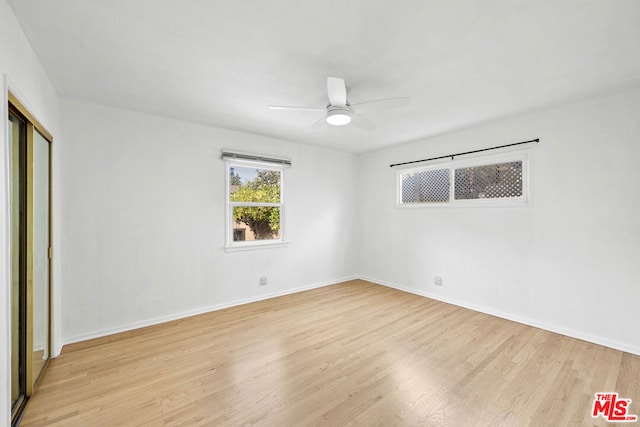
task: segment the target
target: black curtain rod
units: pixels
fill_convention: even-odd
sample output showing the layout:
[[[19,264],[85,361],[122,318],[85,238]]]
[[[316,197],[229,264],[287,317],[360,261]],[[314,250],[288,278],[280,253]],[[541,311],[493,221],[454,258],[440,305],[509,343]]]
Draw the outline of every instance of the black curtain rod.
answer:
[[[399,163],[391,164],[390,167],[402,166],[403,165],[418,163],[441,159],[448,158],[454,159],[454,157],[464,155],[492,150],[519,145],[539,142],[539,138],[536,139],[520,142],[498,146],[471,151],[453,154],[430,158]]]

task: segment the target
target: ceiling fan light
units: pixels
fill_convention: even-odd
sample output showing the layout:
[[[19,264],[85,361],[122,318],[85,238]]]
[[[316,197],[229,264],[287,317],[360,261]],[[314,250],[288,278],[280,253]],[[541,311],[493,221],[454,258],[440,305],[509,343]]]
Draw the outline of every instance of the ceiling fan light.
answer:
[[[335,111],[337,112],[329,112],[329,113],[326,119],[328,124],[335,126],[340,126],[348,124],[351,120],[351,117],[347,114],[343,113],[345,112]]]

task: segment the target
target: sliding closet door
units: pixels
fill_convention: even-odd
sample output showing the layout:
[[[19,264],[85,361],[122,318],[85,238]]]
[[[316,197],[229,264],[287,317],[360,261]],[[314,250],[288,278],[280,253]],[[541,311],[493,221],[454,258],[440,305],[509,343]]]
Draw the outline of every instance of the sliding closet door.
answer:
[[[10,272],[11,294],[11,402],[12,413],[18,412],[23,405],[25,399],[26,389],[26,267],[26,121],[10,112],[8,119],[8,139],[10,158],[9,166],[10,174],[10,226],[11,268]]]
[[[11,222],[10,246],[11,252],[11,390],[12,424],[17,423],[26,401],[32,394],[50,356],[50,262],[51,256],[50,239],[50,154],[51,136],[16,98],[9,92],[8,138],[10,158]]]
[[[35,129],[31,146],[32,152],[30,158],[33,169],[30,175],[33,180],[30,184],[32,207],[29,211],[32,215],[32,221],[28,221],[32,229],[32,246],[33,268],[32,305],[33,322],[32,373],[32,379],[34,384],[39,377],[49,356],[49,280],[50,276],[49,253],[50,242],[49,217],[50,204],[49,197],[49,169],[50,143]]]

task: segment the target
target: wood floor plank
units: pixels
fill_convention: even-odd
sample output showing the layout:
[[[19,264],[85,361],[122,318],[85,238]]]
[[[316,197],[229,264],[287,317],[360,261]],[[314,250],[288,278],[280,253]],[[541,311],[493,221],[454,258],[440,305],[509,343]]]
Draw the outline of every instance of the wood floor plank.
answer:
[[[595,392],[612,391],[632,400],[631,413],[640,414],[640,357],[400,291],[357,280],[231,308],[67,346],[59,357],[52,360],[28,406],[21,426],[212,426],[259,425],[263,426],[370,425],[484,426],[505,425],[608,425],[604,419],[590,417]]]

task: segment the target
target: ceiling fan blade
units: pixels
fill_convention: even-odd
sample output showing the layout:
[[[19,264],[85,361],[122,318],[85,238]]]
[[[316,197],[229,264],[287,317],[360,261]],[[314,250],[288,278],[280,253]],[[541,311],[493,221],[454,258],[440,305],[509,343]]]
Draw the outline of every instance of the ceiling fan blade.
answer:
[[[330,127],[326,120],[326,116],[325,116],[315,122],[312,126],[305,130],[305,133],[309,133],[319,131]]]
[[[396,98],[389,98],[379,99],[357,103],[350,105],[350,108],[354,109],[358,112],[364,112],[376,110],[380,110],[392,108],[397,108],[406,106],[410,105],[410,98],[406,97],[398,97]]]
[[[351,112],[350,117],[351,115],[351,123],[356,126],[364,130],[371,131],[375,129],[376,127],[373,123],[366,119],[362,116],[358,114]]]
[[[314,107],[309,107],[291,106],[287,106],[271,105],[270,104],[269,109],[274,110],[287,110],[308,111],[326,111],[326,108]]]
[[[344,80],[340,78],[334,77],[327,77],[327,91],[330,105],[335,106],[346,106],[347,101],[346,86]]]

